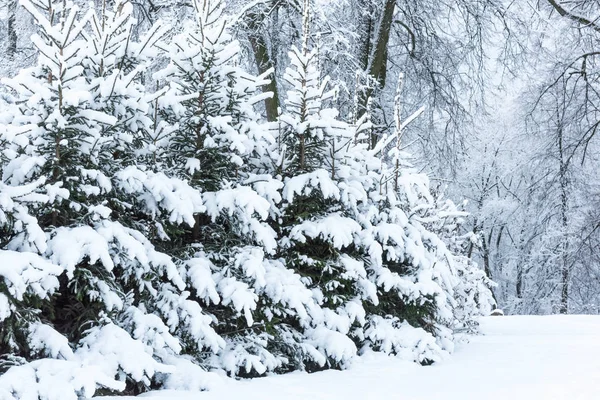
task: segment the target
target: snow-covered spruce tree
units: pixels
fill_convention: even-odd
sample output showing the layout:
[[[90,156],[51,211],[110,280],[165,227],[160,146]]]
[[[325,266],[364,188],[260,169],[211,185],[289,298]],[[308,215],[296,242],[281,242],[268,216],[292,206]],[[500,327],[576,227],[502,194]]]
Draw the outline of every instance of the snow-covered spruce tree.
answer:
[[[365,302],[367,314],[365,325],[354,332],[362,342],[364,347],[395,354],[424,364],[438,360],[446,350],[452,350],[451,331],[454,324],[456,306],[455,291],[463,282],[458,275],[459,261],[448,249],[441,237],[443,225],[443,214],[437,210],[426,176],[414,172],[406,162],[407,155],[402,152],[402,131],[421,112],[418,111],[404,121],[401,120],[401,99],[402,79],[401,75],[395,101],[396,131],[388,137],[383,136],[373,150],[361,149],[359,145],[352,148],[349,157],[353,182],[358,183],[368,192],[368,200],[357,205],[358,217],[363,229],[360,235],[360,242],[365,254],[365,260],[369,278],[377,288],[377,303],[372,306]]]
[[[383,138],[373,151],[368,149],[369,138],[362,138],[372,130],[364,117],[351,127],[337,119],[337,111],[324,105],[335,93],[326,91],[327,79],[320,81],[316,50],[309,50],[309,3],[305,2],[303,46],[301,50],[292,48],[291,65],[284,77],[291,87],[287,97],[285,111],[277,122],[276,172],[282,179],[282,199],[279,216],[275,224],[279,235],[279,255],[286,265],[302,276],[319,306],[307,326],[282,318],[279,326],[289,326],[301,335],[298,339],[317,348],[323,357],[313,352],[296,354],[305,368],[342,367],[357,353],[357,347],[364,351],[370,348],[424,363],[436,361],[452,346],[450,329],[453,319],[453,292],[457,282],[451,255],[440,238],[425,225],[421,210],[431,199],[427,178],[410,170],[401,160],[400,143],[402,130],[416,115],[401,124],[399,107],[396,133],[388,138]],[[381,157],[390,147],[394,149],[389,156]]]
[[[273,139],[266,128],[260,126],[252,105],[265,97],[259,91],[266,78],[248,75],[238,65],[239,46],[229,35],[222,3],[217,1],[193,1],[195,17],[170,44],[170,64],[154,76],[157,80],[166,84],[166,92],[156,101],[158,122],[170,126],[172,130],[164,141],[157,141],[155,168],[187,180],[192,187],[202,193],[204,210],[196,213],[192,229],[183,229],[168,223],[163,226],[164,240],[159,246],[179,258],[179,266],[192,293],[192,297],[215,322],[215,328],[224,341],[218,349],[209,351],[189,340],[184,341],[186,350],[196,355],[203,366],[223,368],[233,375],[252,375],[289,368],[288,333],[280,330],[277,323],[280,316],[289,316],[295,320],[307,320],[311,309],[317,307],[310,292],[299,278],[280,261],[270,256],[277,250],[276,233],[265,221],[273,215],[280,200],[280,182],[261,172],[260,167]]]
[[[467,255],[469,245],[475,239],[473,232],[462,232],[467,213],[460,211],[456,204],[450,199],[445,199],[442,190],[430,189],[428,179],[422,175],[423,182],[413,195],[406,195],[406,201],[410,203],[417,199],[420,204],[412,206],[410,213],[419,215],[416,221],[428,231],[433,233],[443,242],[445,246],[436,245],[438,254],[444,254],[443,259],[451,267],[451,271],[455,276],[455,287],[449,288],[446,283],[441,285],[448,293],[453,311],[454,319],[450,327],[456,330],[464,329],[473,332],[477,326],[476,317],[483,315],[488,315],[495,303],[491,289],[495,285],[486,275]],[[396,92],[394,113],[396,130],[395,147],[389,154],[394,171],[394,190],[400,194],[400,185],[404,183],[404,191],[408,190],[404,176],[414,174],[411,170],[411,164],[406,162],[410,156],[402,153],[402,140],[405,127],[422,113],[423,107],[404,121],[402,119],[402,93],[404,81],[404,75],[400,74]]]
[[[290,66],[283,77],[290,86],[285,103],[285,108],[276,123],[277,134],[276,171],[283,183],[280,215],[276,223],[279,236],[278,254],[287,266],[302,276],[303,281],[312,291],[314,299],[320,307],[311,317],[308,325],[281,317],[279,328],[300,333],[295,362],[308,369],[344,366],[357,352],[356,345],[348,336],[353,326],[363,323],[365,312],[362,303],[369,298],[371,284],[368,280],[359,250],[355,245],[355,239],[361,228],[348,204],[355,200],[356,193],[346,185],[342,173],[346,173],[344,156],[354,139],[348,126],[338,119],[337,110],[327,107],[326,103],[335,97],[335,90],[327,90],[328,78],[321,80],[318,68],[317,48],[309,49],[310,2],[304,1],[302,48],[291,47]],[[303,351],[305,343],[319,351]]]
[[[105,8],[99,18],[91,11],[79,20],[77,7],[62,1],[43,3],[22,1],[40,27],[40,34],[32,38],[40,53],[37,64],[5,82],[15,96],[0,115],[0,138],[3,143],[1,220],[3,237],[0,264],[12,267],[0,273],[0,298],[2,321],[0,327],[1,349],[7,360],[26,364],[12,367],[0,379],[0,397],[63,399],[92,396],[98,387],[119,391],[128,388],[133,391],[149,387],[156,373],[173,371],[163,363],[174,363],[173,356],[181,351],[179,340],[169,331],[187,330],[217,347],[222,341],[210,327],[211,320],[199,312],[197,304],[186,299],[185,284],[170,256],[157,252],[145,237],[152,213],[167,212],[173,221],[193,223],[193,213],[201,208],[201,199],[186,183],[158,174],[148,173],[134,165],[133,146],[140,131],[152,124],[144,117],[146,94],[135,71],[145,52],[161,33],[154,29],[137,44],[131,37],[131,6],[125,2],[116,2],[114,13]]]
[[[421,211],[424,215],[423,222],[427,229],[436,233],[443,240],[451,254],[451,258],[457,278],[457,282],[453,292],[453,305],[454,323],[452,327],[456,331],[465,331],[471,333],[477,332],[477,317],[488,315],[497,305],[491,289],[497,285],[488,278],[484,270],[480,268],[468,255],[470,246],[479,246],[477,235],[465,229],[466,218],[468,214],[460,209],[452,200],[444,198],[444,194],[440,189],[432,191],[433,201],[429,205],[429,209],[425,208]]]
[[[118,118],[118,124],[112,125],[112,142],[106,163],[111,166],[113,189],[109,202],[113,217],[129,228],[134,229],[150,240],[168,238],[164,228],[181,229],[180,225],[193,227],[195,213],[205,210],[200,194],[185,181],[156,168],[156,150],[176,127],[158,120],[155,112],[158,98],[164,94],[164,90],[154,93],[146,92],[142,80],[157,63],[163,61],[163,54],[159,47],[168,29],[159,22],[154,25],[136,42],[132,36],[135,23],[131,3],[124,1],[115,3],[113,13],[103,8],[103,17],[91,19],[94,52],[88,59],[92,82],[98,79],[105,84],[98,86],[97,94],[105,110]],[[117,268],[118,277],[125,291],[135,298],[136,308],[130,306],[120,318],[120,323],[136,340],[140,340],[154,352],[154,356],[164,363],[176,365],[176,369],[170,373],[156,375],[157,383],[167,388],[181,385],[193,389],[203,389],[210,385],[209,375],[189,358],[179,358],[177,352],[190,353],[187,343],[193,343],[195,347],[215,352],[225,344],[212,327],[213,319],[204,313],[196,301],[189,298],[190,292],[185,290],[186,272],[177,268],[171,260],[171,255],[162,254],[165,260],[169,260],[169,273],[165,274],[163,269]],[[166,324],[162,325],[156,315],[160,316]],[[167,250],[159,241],[160,250]],[[158,331],[163,337],[155,337]]]

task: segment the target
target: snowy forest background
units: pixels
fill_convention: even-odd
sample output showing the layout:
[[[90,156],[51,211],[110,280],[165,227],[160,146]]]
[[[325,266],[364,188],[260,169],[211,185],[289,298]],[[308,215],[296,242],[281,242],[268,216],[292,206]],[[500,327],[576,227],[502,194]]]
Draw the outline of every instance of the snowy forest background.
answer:
[[[0,398],[64,398],[109,393],[138,393],[154,388],[206,389],[217,371],[243,377],[302,369],[344,368],[356,355],[369,350],[382,351],[427,365],[453,350],[453,332],[476,329],[475,316],[488,314],[495,304],[509,314],[600,313],[600,208],[598,112],[600,5],[596,1],[384,0],[262,0],[122,1],[2,0],[0,7],[0,172]]]

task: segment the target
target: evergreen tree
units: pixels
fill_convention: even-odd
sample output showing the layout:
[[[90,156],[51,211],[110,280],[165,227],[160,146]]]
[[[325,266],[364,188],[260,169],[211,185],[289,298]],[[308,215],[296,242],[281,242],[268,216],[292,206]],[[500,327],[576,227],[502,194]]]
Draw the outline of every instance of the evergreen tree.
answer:
[[[292,315],[307,319],[308,309],[314,306],[311,294],[299,278],[280,261],[270,256],[277,250],[276,233],[265,221],[276,212],[274,207],[280,200],[280,182],[264,173],[266,151],[274,139],[260,123],[252,105],[265,98],[258,90],[265,83],[266,75],[257,77],[244,72],[239,66],[239,45],[229,35],[223,12],[223,3],[216,1],[194,1],[195,19],[172,41],[169,65],[154,76],[168,84],[168,89],[159,100],[158,114],[161,122],[173,128],[157,153],[158,157],[155,166],[189,182],[192,187],[202,193],[204,209],[196,214],[193,228],[185,231],[172,226],[165,230],[170,240],[162,245],[180,259],[180,268],[186,278],[193,297],[216,322],[216,330],[225,340],[225,346],[207,357],[201,346],[190,349],[208,365],[221,368],[235,375],[256,375],[272,370],[288,369],[286,341],[279,337],[277,323],[280,316]]]
[[[430,205],[425,222],[428,230],[435,232],[445,244],[450,253],[448,257],[452,262],[457,282],[453,292],[453,306],[454,321],[452,329],[476,334],[478,325],[477,317],[489,315],[496,305],[496,300],[491,289],[497,285],[487,277],[484,270],[478,267],[476,263],[468,257],[469,248],[474,245],[479,246],[479,238],[472,232],[465,229],[468,214],[464,211],[450,199],[445,199],[443,192],[432,190],[433,201]]]
[[[344,368],[353,357],[372,348],[422,363],[436,361],[452,348],[451,328],[474,328],[473,320],[491,304],[489,282],[461,252],[468,235],[457,235],[462,215],[451,202],[442,202],[429,186],[427,177],[412,170],[402,147],[403,130],[420,112],[402,121],[401,78],[396,98],[396,131],[373,146],[369,112],[349,125],[340,119],[328,78],[320,75],[319,48],[311,45],[310,0],[304,0],[302,46],[291,50],[285,78],[291,88],[276,123],[265,125],[253,106],[266,97],[259,93],[269,74],[254,76],[241,69],[241,56],[219,1],[193,1],[194,20],[185,22],[167,44],[169,30],[158,23],[136,40],[132,4],[123,0],[82,16],[74,5],[56,0],[47,4],[26,0],[22,2],[40,25],[40,34],[32,39],[40,53],[38,64],[5,81],[0,118],[0,348],[0,397],[65,399],[119,391],[138,393],[155,387],[199,390],[211,385],[213,368],[239,377],[302,369]]]
[[[136,213],[159,209],[169,211],[174,218],[187,212],[173,204],[173,198],[187,198],[187,202],[200,204],[200,199],[184,182],[169,180],[163,175],[143,175],[132,173],[141,170],[133,164],[132,143],[145,123],[143,99],[147,96],[137,74],[135,63],[145,47],[153,45],[158,31],[151,32],[141,43],[134,43],[131,34],[131,4],[117,2],[114,13],[106,9],[99,19],[92,11],[78,19],[78,7],[58,1],[45,5],[24,1],[24,5],[39,23],[41,34],[32,38],[40,53],[38,64],[6,82],[16,97],[2,114],[1,137],[5,150],[2,155],[2,184],[8,200],[3,207],[3,229],[7,234],[2,244],[2,265],[16,259],[20,273],[14,276],[11,270],[2,273],[2,351],[12,359],[30,362],[7,373],[8,390],[18,397],[30,393],[51,397],[57,388],[88,398],[99,385],[112,390],[124,390],[126,382],[130,391],[148,389],[157,373],[171,371],[164,363],[181,351],[180,342],[171,334],[191,326],[196,336],[219,345],[222,341],[210,327],[211,320],[198,313],[184,291],[185,284],[170,257],[156,251],[145,235],[149,218],[136,218]],[[148,206],[134,213],[130,205],[137,202]],[[81,368],[91,370],[85,377],[74,372]],[[91,20],[93,27],[90,34],[84,31]],[[187,218],[193,221],[193,209]]]
[[[369,296],[362,286],[368,282],[365,269],[354,241],[361,229],[348,206],[349,198],[355,195],[344,183],[345,165],[344,156],[348,147],[353,141],[352,132],[346,124],[338,119],[338,111],[325,105],[335,97],[335,90],[328,90],[328,77],[321,80],[318,65],[318,48],[310,49],[310,2],[304,1],[302,45],[300,49],[293,47],[290,52],[290,67],[286,70],[285,79],[290,86],[285,102],[286,108],[277,121],[278,136],[277,141],[276,172],[282,179],[282,199],[277,227],[279,235],[279,255],[286,265],[302,276],[305,283],[313,292],[313,296],[320,308],[307,325],[300,326],[302,340],[319,351],[300,351],[298,356],[307,362],[306,368],[322,368],[326,366],[343,366],[357,353],[356,344],[349,339],[348,335],[353,326],[362,324],[365,312],[361,301]],[[291,326],[298,325],[291,321],[285,321]]]
[[[450,224],[448,210],[438,208],[427,177],[414,172],[407,160],[408,155],[402,151],[403,129],[421,113],[422,109],[402,121],[402,75],[400,75],[395,102],[395,131],[393,135],[383,137],[371,151],[355,146],[351,153],[352,179],[361,185],[367,193],[368,200],[359,203],[357,217],[363,228],[360,239],[369,278],[376,287],[376,302],[372,305],[367,303],[367,322],[354,332],[366,347],[394,354],[426,364],[440,359],[446,351],[452,351],[452,331],[456,318],[466,321],[472,316],[460,314],[472,306],[474,314],[479,307],[486,308],[486,300],[490,295],[488,286],[471,284],[473,269],[465,264],[466,260],[451,253],[441,237],[452,240],[453,236],[447,230]],[[464,295],[470,290],[472,296],[482,296],[481,304],[462,302],[459,307],[455,299],[457,289]]]

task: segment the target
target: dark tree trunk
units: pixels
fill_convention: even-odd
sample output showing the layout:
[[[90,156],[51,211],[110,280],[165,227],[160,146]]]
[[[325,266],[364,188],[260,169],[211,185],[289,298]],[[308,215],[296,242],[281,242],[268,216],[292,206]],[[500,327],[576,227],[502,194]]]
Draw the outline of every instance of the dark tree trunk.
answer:
[[[253,51],[256,65],[260,75],[274,67],[274,63],[270,55],[265,37],[266,31],[264,24],[264,14],[259,12],[252,12],[247,15],[245,19],[248,29],[248,37]],[[263,85],[263,92],[273,92],[273,97],[265,99],[266,116],[268,121],[274,121],[278,118],[279,98],[277,84],[274,76],[268,85]]]
[[[363,62],[365,65],[365,70],[371,78],[375,80],[380,88],[384,88],[386,83],[386,78],[388,51],[388,46],[396,0],[385,0],[385,5],[374,44],[370,42],[370,34],[372,29],[373,23],[372,19],[368,18],[367,23],[366,30],[369,34],[364,48],[364,53]],[[367,81],[367,88],[360,95],[359,118],[366,112],[368,99],[372,97],[375,89],[371,83]],[[370,147],[373,148],[377,142],[377,134],[371,133]]]
[[[567,229],[568,231],[568,190],[567,163],[565,159],[562,127],[559,127],[558,144],[560,166],[559,171],[560,197],[561,222],[563,233],[562,243],[561,272],[561,300],[559,312],[562,314],[568,314],[569,283],[569,274],[568,255],[569,247]]]
[[[388,46],[394,10],[396,4],[396,0],[386,0],[386,1],[374,49],[369,68],[369,73],[379,84],[381,88],[385,87],[387,66]]]
[[[7,50],[7,55],[10,60],[14,60],[17,50],[17,43],[18,37],[16,29],[16,16],[18,0],[9,0],[8,5],[8,14],[7,27],[8,31]]]

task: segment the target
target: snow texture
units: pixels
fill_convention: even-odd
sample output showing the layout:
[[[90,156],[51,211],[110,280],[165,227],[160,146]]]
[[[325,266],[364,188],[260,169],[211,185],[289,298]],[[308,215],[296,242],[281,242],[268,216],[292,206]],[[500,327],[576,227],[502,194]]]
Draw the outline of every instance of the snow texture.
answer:
[[[473,399],[506,400],[534,400],[541,399],[558,400],[570,398],[589,400],[597,398],[600,384],[597,378],[600,374],[600,344],[597,339],[597,333],[600,329],[600,318],[596,316],[507,316],[482,318],[481,323],[482,335],[471,336],[461,344],[451,358],[426,368],[378,353],[369,353],[354,362],[348,371],[327,371],[310,374],[299,372],[286,375],[239,381],[228,380],[210,391],[202,393],[179,391],[156,391],[140,397],[161,400],[203,400],[244,398],[274,400],[279,399],[302,400],[307,399],[340,400],[385,399],[428,400],[437,399],[454,400]],[[119,397],[114,399],[132,399]]]

